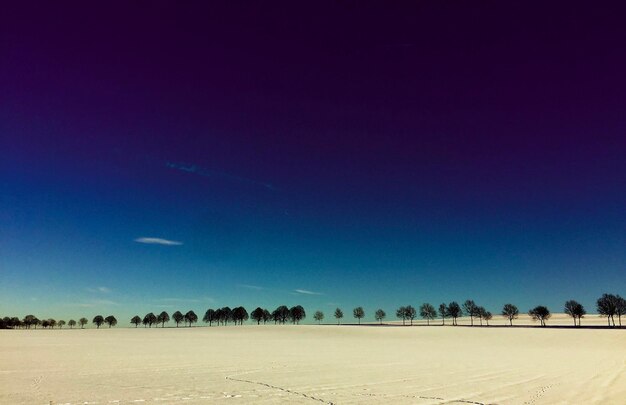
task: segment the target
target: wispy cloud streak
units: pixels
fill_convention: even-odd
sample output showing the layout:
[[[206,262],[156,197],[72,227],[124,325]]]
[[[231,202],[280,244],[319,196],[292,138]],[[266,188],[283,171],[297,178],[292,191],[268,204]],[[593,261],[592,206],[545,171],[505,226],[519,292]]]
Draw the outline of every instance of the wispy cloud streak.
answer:
[[[310,295],[323,295],[323,293],[310,291],[309,290],[299,289],[298,289],[293,290],[297,293],[301,294]]]
[[[265,288],[263,287],[254,285],[242,284],[238,284],[238,287],[254,290],[262,290]]]
[[[97,293],[95,292],[102,293],[110,293],[111,291],[111,289],[107,287],[101,286],[100,287],[92,288],[88,288],[86,289],[88,292]]]
[[[276,190],[272,184],[264,182],[258,181],[243,177],[220,171],[213,170],[192,164],[172,162],[166,162],[167,167],[181,171],[194,174],[205,177],[209,177],[242,183],[262,187],[274,191]]]
[[[133,240],[136,242],[146,244],[154,244],[170,246],[176,246],[183,245],[183,243],[179,241],[176,241],[159,238],[153,237],[140,237]]]

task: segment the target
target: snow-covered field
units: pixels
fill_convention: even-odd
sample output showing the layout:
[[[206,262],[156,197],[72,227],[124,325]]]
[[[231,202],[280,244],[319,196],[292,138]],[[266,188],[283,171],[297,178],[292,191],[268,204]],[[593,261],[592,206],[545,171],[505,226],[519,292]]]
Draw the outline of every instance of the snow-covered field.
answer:
[[[473,404],[626,404],[626,330],[590,330],[523,328],[320,326],[248,326],[148,329],[24,330],[0,331],[0,404],[113,404],[310,403],[319,402],[339,404],[382,403],[440,404],[468,403]]]

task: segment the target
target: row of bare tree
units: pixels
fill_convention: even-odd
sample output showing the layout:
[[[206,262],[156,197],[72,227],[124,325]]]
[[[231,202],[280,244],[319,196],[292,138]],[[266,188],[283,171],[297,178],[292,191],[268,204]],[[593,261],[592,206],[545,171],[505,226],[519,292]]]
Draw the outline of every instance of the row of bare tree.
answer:
[[[284,324],[288,322],[297,324],[307,316],[303,307],[299,305],[289,308],[282,304],[273,311],[258,307],[249,314],[244,307],[208,309],[201,320],[209,325],[227,325],[230,321],[237,326],[250,319],[259,323],[275,322],[273,324]],[[484,321],[488,327],[493,314],[472,300],[467,300],[461,305],[454,301],[440,304],[437,309],[429,303],[422,304],[419,308],[419,316],[427,321],[428,325],[437,318],[441,318],[441,324],[445,325],[446,319],[450,319],[453,326],[457,325],[457,318],[464,316],[469,316],[471,327],[477,320],[482,327]],[[78,322],[73,319],[68,321],[49,319],[40,320],[33,315],[28,315],[21,319],[14,317],[5,317],[0,320],[0,328],[51,328],[67,326],[71,328],[78,326],[82,329],[88,324],[87,318],[80,318]],[[618,295],[604,293],[596,302],[596,308],[599,315],[606,317],[609,326],[621,326],[621,316],[626,314],[626,300]],[[151,312],[142,317],[136,315],[129,321],[137,327],[141,324],[148,328],[160,324],[163,328],[170,320],[169,314],[165,310],[158,315]],[[574,326],[580,326],[581,320],[587,313],[583,305],[574,300],[568,300],[564,306],[564,312],[573,318]],[[184,314],[179,311],[174,312],[171,319],[175,322],[177,327],[182,323],[189,327],[198,322],[198,316],[191,310]],[[407,321],[411,326],[418,315],[418,310],[410,305],[396,309],[396,316],[406,325]],[[527,313],[544,327],[551,316],[550,310],[544,306],[536,306]],[[509,303],[502,306],[501,315],[508,319],[511,326],[520,313],[515,305]],[[93,318],[92,323],[98,328],[104,324],[110,327],[116,326],[119,321],[112,315],[105,317],[98,315]],[[363,307],[355,307],[352,315],[360,324],[365,315]],[[388,317],[383,309],[378,309],[373,317],[381,324]],[[333,315],[339,325],[344,316],[342,309],[336,308]],[[319,324],[325,317],[323,311],[316,311],[313,317]],[[616,325],[615,317],[619,321]]]

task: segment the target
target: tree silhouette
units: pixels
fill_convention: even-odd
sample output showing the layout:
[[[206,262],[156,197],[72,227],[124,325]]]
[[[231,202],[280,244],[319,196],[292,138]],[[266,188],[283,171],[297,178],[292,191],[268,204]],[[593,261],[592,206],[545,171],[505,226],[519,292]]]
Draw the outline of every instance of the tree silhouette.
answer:
[[[529,313],[528,313],[532,318],[535,321],[539,320],[541,322],[541,326],[544,327],[546,326],[546,320],[550,318],[551,314],[548,308],[544,306],[537,306],[529,311]]]
[[[447,309],[447,316],[452,318],[453,322],[453,326],[457,326],[457,319],[462,313],[461,309],[458,303],[454,301],[450,303],[449,302]]]
[[[137,328],[140,323],[141,325],[142,320],[141,319],[138,315],[135,315],[135,316],[131,318],[130,323],[135,325],[136,327]]]
[[[306,317],[306,315],[305,311],[303,307],[299,305],[298,305],[289,309],[289,318],[292,322],[294,324],[299,324],[300,321]]]
[[[400,306],[396,311],[396,317],[401,318],[403,322],[403,325],[405,325],[406,317],[406,307],[404,306]]]
[[[48,327],[49,325],[49,320],[45,319],[42,322],[41,320],[41,325],[44,329]]]
[[[88,319],[83,317],[79,319],[79,324],[82,330],[83,328],[84,330],[84,326],[88,324]]]
[[[335,312],[334,310],[334,316],[336,320],[337,318],[337,324],[340,324],[340,320],[342,319],[344,315],[342,310],[340,308],[336,308]]]
[[[263,309],[263,315],[262,319],[264,324],[270,320],[272,319],[271,313],[266,309]]]
[[[315,312],[314,316],[314,320],[318,321],[318,324],[321,324],[321,322],[324,318],[324,316],[323,312],[318,310],[318,311]]]
[[[438,311],[440,318],[441,316],[442,321],[442,325],[445,325],[445,319],[447,315],[447,307],[445,303],[441,303],[439,306]]]
[[[258,326],[260,323],[264,318],[264,311],[262,308],[258,307],[252,311],[250,315],[253,320],[256,321]]]
[[[31,325],[34,325],[36,329],[36,327],[38,319],[33,315],[26,315],[23,319],[22,321],[28,330],[29,329],[31,328]]]
[[[425,303],[420,306],[420,315],[422,318],[427,320],[427,325],[429,325],[431,319],[432,321],[437,316],[437,312],[435,309],[432,305],[428,303]]]
[[[72,330],[73,328],[77,324],[75,320],[71,319],[68,321],[68,325]]]
[[[232,319],[232,310],[230,307],[226,306],[226,307],[221,308],[216,311],[218,319],[218,323],[220,322],[224,325],[228,325],[228,321]]]
[[[179,327],[179,324],[184,320],[184,316],[180,311],[176,311],[172,316],[172,317],[176,324],[176,327]]]
[[[241,307],[237,307],[232,310],[232,318],[235,324],[235,326],[238,322],[241,326],[243,323],[243,321],[248,320],[249,316],[247,311],[244,307],[240,306]]]
[[[208,323],[210,327],[212,324],[216,319],[216,311],[212,309],[207,309],[202,319],[204,323]],[[182,321],[183,316],[184,315],[180,314]]]
[[[626,299],[623,298],[618,295],[617,294],[616,312],[619,322],[619,327],[621,327],[622,326],[621,321],[621,317],[622,315],[626,315]]]
[[[144,328],[147,325],[151,328],[153,324],[156,324],[157,320],[157,318],[155,314],[151,312],[144,316],[142,323],[144,324]]]
[[[194,322],[195,324],[198,320],[198,318],[194,311],[190,310],[184,316],[185,320],[189,325],[190,328]]]
[[[412,327],[413,321],[417,315],[417,310],[413,307],[410,305],[409,305],[405,307],[406,318],[410,320],[410,324]]]
[[[362,307],[358,307],[353,309],[353,317],[357,319],[359,324],[360,324],[361,320],[365,315],[364,310]]]
[[[289,309],[287,306],[283,305],[277,308],[272,314],[272,318],[274,319],[275,323],[277,322],[281,324],[285,324],[290,314]]]
[[[375,319],[381,324],[383,323],[381,322],[385,319],[386,315],[385,311],[381,309],[378,309],[375,313]]]
[[[487,324],[488,327],[489,325],[489,321],[493,318],[493,314],[489,311],[487,311],[483,308],[481,306],[482,311],[481,314],[481,318],[485,320]]]
[[[49,325],[52,329],[56,326],[57,322],[55,321],[57,320],[51,319],[48,320]]]
[[[63,320],[59,320],[58,322],[59,328],[62,328],[65,324],[66,326],[66,322]]]
[[[617,308],[619,304],[619,296],[611,294],[603,294],[597,301],[597,312],[601,315],[607,316],[608,325],[611,326],[611,320],[614,327],[615,323],[614,317],[617,313]]]
[[[517,319],[519,312],[518,308],[514,305],[509,303],[504,305],[502,311],[502,316],[507,317],[510,323],[510,327],[512,324],[513,319]]]
[[[104,319],[104,322],[108,324],[109,328],[110,328],[117,325],[117,320],[114,316],[110,315]]]
[[[479,306],[478,308],[477,306],[475,313],[477,318],[479,318],[480,326],[482,326],[482,324],[484,317],[487,312],[485,308],[481,306]]]
[[[98,315],[93,318],[92,323],[96,325],[98,329],[104,322],[104,317],[100,315]]]
[[[576,320],[578,319],[578,326],[580,325],[580,321],[582,317],[586,314],[586,310],[584,309],[583,305],[574,300],[570,300],[565,303],[564,310],[565,313],[573,318],[574,326],[577,326]]]
[[[162,311],[158,316],[157,318],[157,322],[162,324],[162,328],[164,328],[164,323],[169,322],[170,318],[168,313],[166,311]]]
[[[466,300],[463,304],[463,311],[464,311],[466,315],[470,316],[471,326],[473,326],[473,318],[478,315],[478,307],[473,300]]]

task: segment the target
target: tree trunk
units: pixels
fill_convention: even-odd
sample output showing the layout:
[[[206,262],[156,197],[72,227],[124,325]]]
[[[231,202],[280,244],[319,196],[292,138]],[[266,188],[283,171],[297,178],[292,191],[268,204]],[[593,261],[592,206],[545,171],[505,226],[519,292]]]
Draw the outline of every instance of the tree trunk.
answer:
[[[576,317],[574,316],[573,318],[574,322],[574,326],[576,326]]]
[[[509,318],[510,324],[511,327],[512,325],[512,318]]]
[[[471,326],[473,326],[473,316],[471,315],[470,314]]]

